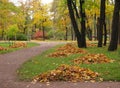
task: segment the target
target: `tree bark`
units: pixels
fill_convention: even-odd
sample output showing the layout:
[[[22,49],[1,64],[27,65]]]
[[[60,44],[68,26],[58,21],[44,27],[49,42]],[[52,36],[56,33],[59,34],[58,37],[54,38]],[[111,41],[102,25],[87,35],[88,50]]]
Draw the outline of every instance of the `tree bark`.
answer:
[[[72,27],[70,27],[71,33],[71,40],[73,41],[74,40],[74,36],[73,32]]]
[[[97,40],[99,40],[99,36],[100,24],[100,18],[98,16],[97,21]]]
[[[106,46],[107,42],[107,34],[106,23],[104,23],[104,46]]]
[[[96,20],[96,14],[94,14],[94,19],[93,17],[94,21],[94,40],[97,40],[97,33]]]
[[[66,35],[65,39],[67,42],[68,38],[68,29],[69,28],[65,27],[66,30],[65,37]]]
[[[98,41],[98,47],[102,47],[103,41],[103,30],[105,22],[105,1],[107,0],[101,0],[100,13],[100,27]]]
[[[118,45],[117,47],[118,43],[118,34],[119,22],[119,18],[120,4],[120,0],[115,0],[115,5],[113,14],[112,27],[112,31],[110,44],[108,49],[109,51],[113,51],[117,50]]]
[[[80,9],[81,23],[81,47],[87,48],[86,47],[86,32],[85,19],[86,18],[85,13],[85,7],[83,7],[85,2],[84,0],[80,0],[79,3],[80,1]]]
[[[76,7],[76,0],[74,3],[73,0],[72,0],[72,4],[74,8],[76,13],[76,17],[79,18],[80,18],[79,13]]]
[[[43,41],[45,41],[45,30],[43,25],[42,27],[43,37]]]
[[[3,40],[4,38],[4,29],[2,29],[2,36],[1,36]]]
[[[120,44],[120,13],[119,15],[119,46]],[[120,12],[120,9],[119,10]]]
[[[72,6],[72,0],[67,0],[67,5],[68,7],[71,20],[74,30],[75,34],[77,38],[77,42],[79,49],[81,46],[81,32],[80,34],[79,29],[75,18],[74,13]]]

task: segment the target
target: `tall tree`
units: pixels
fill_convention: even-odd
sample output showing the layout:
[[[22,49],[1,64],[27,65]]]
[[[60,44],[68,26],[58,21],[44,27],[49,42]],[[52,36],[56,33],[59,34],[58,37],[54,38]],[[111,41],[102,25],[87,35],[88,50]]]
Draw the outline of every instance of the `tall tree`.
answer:
[[[120,44],[120,24],[119,26],[119,46]],[[120,23],[120,13],[119,15],[119,25]]]
[[[117,49],[118,45],[117,47],[118,43],[118,37],[119,33],[118,35],[119,25],[119,18],[120,12],[119,14],[120,10],[120,0],[115,0],[115,5],[113,14],[112,27],[112,31],[110,44],[108,49],[109,51],[113,51],[117,50]]]
[[[106,33],[106,29],[105,20],[105,4],[106,0],[101,0],[100,11],[100,27],[98,31],[99,31],[98,42],[98,47],[102,47],[103,41],[103,29],[105,29],[105,33]],[[106,36],[105,35],[105,37],[106,37]],[[105,40],[106,40],[106,39],[105,38]]]
[[[86,20],[85,17],[86,19],[85,14],[85,7],[84,3],[85,5],[85,0],[81,0],[79,1],[80,3],[80,9],[81,23],[81,47],[86,47],[86,31],[85,20]]]
[[[20,2],[19,10],[20,8],[20,10],[18,14],[17,15],[19,21],[18,22],[18,26],[21,31],[23,34],[27,34],[28,32],[28,30],[30,23],[31,18],[30,17],[31,13],[30,15],[30,1],[25,1],[27,2]]]
[[[75,34],[77,38],[77,41],[78,47],[81,47],[81,33],[79,31],[78,25],[76,21],[73,9],[72,4],[72,0],[67,0],[67,4],[70,16],[71,20],[74,30]]]

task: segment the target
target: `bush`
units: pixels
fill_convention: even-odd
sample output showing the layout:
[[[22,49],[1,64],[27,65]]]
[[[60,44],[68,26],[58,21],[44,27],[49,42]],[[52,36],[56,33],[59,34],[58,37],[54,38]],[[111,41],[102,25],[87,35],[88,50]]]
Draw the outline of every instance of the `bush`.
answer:
[[[18,34],[17,36],[17,40],[27,40],[27,35],[23,34]]]
[[[25,40],[23,41],[27,40],[27,36],[24,34],[17,34],[16,36],[16,40]],[[15,40],[15,36],[12,35],[7,37],[9,37],[9,40]]]

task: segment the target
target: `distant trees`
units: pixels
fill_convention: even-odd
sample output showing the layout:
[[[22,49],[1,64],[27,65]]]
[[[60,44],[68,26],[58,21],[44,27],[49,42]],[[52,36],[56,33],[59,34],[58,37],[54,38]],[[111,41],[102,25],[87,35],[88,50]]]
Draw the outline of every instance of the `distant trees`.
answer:
[[[36,0],[38,1],[34,0],[31,0],[30,5],[31,3],[31,8],[30,9],[32,18],[31,25],[33,25],[34,29],[31,30],[36,31],[36,29],[38,29],[37,32],[39,30],[40,31],[41,30],[42,31],[43,39],[44,41],[46,36],[45,35],[45,27],[47,27],[51,25],[50,16],[48,12],[48,10],[49,10],[47,5],[43,5],[41,2],[41,0]]]
[[[1,36],[0,37],[3,39],[5,35],[5,30],[11,25],[15,24],[16,23],[15,18],[16,13],[18,12],[18,8],[12,3],[7,0],[0,0],[0,34]]]
[[[52,13],[49,12],[49,8],[48,5],[43,5],[40,0],[28,0],[25,2],[21,2],[20,1],[19,6],[15,6],[12,2],[9,2],[9,0],[0,0],[0,37],[4,38],[5,37],[12,34],[21,33],[27,36],[30,35],[28,36],[34,35],[35,32],[41,30],[43,34],[43,41],[45,38],[45,31],[48,31],[48,34],[56,39],[58,38],[55,37],[59,37],[58,39],[60,40],[64,39],[65,40],[73,39],[77,39],[77,41],[78,47],[83,48],[87,47],[86,44],[86,36],[88,33],[88,39],[90,40],[95,39],[93,40],[98,40],[98,47],[101,47],[107,43],[107,36],[111,39],[110,44],[108,49],[109,51],[113,51],[117,49],[118,42],[119,44],[120,42],[120,26],[119,28],[120,20],[120,0],[54,0],[51,11]],[[11,30],[13,30],[11,27],[18,29],[16,33],[12,33]],[[112,21],[112,31],[110,29],[111,23]],[[113,21],[112,18],[112,12],[113,14]],[[112,32],[110,37],[110,32]],[[113,8],[114,10],[114,14],[113,12]]]
[[[13,2],[9,2],[9,0],[0,0],[0,38],[2,38],[3,40],[4,37],[7,38],[10,32],[10,36],[12,34],[10,30],[11,30],[11,26],[14,25],[12,26],[16,25],[19,31],[20,32],[15,35],[23,34],[21,36],[21,38],[24,34],[27,38],[29,37],[30,38],[34,33],[37,29],[42,30],[43,36],[45,39],[45,30],[47,27],[51,27],[51,17],[49,13],[48,14],[49,10],[48,5],[43,5],[41,2],[41,0],[27,0],[24,2],[22,1],[18,2],[19,4],[17,7]]]
[[[53,0],[52,6],[51,10],[53,18],[53,26],[52,24],[53,28],[52,30],[54,33],[54,39],[64,40],[68,41],[66,40],[73,40],[74,38],[73,39],[74,35],[73,28],[71,25],[70,17],[69,16],[69,12],[67,8],[67,5],[66,0]]]

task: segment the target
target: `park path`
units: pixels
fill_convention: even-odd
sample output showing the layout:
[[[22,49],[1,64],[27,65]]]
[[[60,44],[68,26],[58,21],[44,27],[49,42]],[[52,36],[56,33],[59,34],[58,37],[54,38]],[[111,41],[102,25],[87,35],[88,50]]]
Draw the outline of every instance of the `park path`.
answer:
[[[35,83],[35,84],[31,82],[20,82],[15,79],[17,79],[16,76],[17,78],[16,70],[26,61],[30,59],[30,58],[35,56],[43,52],[48,49],[53,47],[58,44],[60,44],[60,42],[39,42],[40,44],[40,46],[32,47],[33,48],[28,48],[16,51],[17,52],[13,52],[6,54],[4,54],[0,55],[0,88],[120,88],[120,82],[111,82],[91,83],[90,82],[86,83],[81,82],[77,83],[65,82],[59,82],[43,83]],[[61,42],[64,43],[66,42]]]

